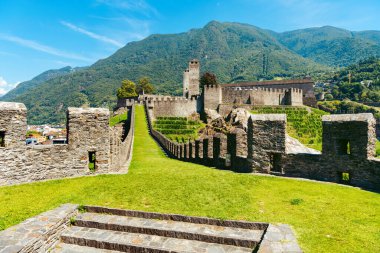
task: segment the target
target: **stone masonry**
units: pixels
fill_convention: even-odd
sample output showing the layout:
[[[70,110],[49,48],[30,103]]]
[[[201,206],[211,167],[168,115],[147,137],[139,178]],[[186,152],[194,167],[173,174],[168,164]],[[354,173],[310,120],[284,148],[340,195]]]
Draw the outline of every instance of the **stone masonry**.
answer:
[[[68,108],[67,115],[67,137],[68,143],[61,145],[31,145],[27,146],[25,143],[25,136],[27,128],[26,117],[26,109],[23,104],[15,103],[0,102],[0,130],[4,135],[4,144],[0,149],[0,185],[5,185],[57,178],[80,176],[102,173],[121,172],[121,167],[116,164],[118,160],[123,160],[126,154],[131,153],[133,134],[133,126],[128,134],[129,138],[123,138],[124,133],[120,131],[116,133],[114,129],[109,127],[109,110],[100,108]],[[90,152],[95,152],[95,171],[90,171],[89,166],[89,156]],[[123,158],[118,158],[115,156],[123,156]],[[111,143],[114,144],[111,150]]]
[[[233,220],[222,220],[204,217],[185,216],[178,214],[166,214],[92,206],[79,206],[71,204],[66,204],[27,220],[20,224],[0,232],[0,253],[11,252],[51,252],[55,253],[64,252],[97,252],[101,253],[112,252],[190,252],[203,253],[218,252],[222,253],[233,252],[237,253],[260,252],[264,253],[285,252],[301,253],[302,251],[298,245],[296,238],[290,226],[283,224],[271,224],[260,222],[253,222]]]
[[[308,178],[352,185],[374,190],[380,190],[380,160],[375,158],[375,126],[376,122],[372,114],[342,115],[329,115],[323,117],[323,149],[322,154],[302,148],[287,147],[295,143],[286,133],[286,114],[272,114],[249,115],[246,132],[242,129],[233,128],[227,135],[219,133],[209,137],[184,144],[185,149],[190,155],[181,155],[176,148],[180,145],[172,141],[159,132],[153,129],[151,123],[154,118],[154,110],[146,103],[148,122],[152,135],[170,156],[183,160],[233,170],[239,172],[255,172],[266,173],[284,176]],[[214,140],[209,143],[209,139]],[[209,156],[204,154],[213,154]]]

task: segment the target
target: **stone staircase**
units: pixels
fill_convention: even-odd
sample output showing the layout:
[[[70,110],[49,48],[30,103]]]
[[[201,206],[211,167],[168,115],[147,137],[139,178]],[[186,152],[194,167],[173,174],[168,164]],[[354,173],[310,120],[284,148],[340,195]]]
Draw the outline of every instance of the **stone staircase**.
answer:
[[[247,252],[257,252],[269,223],[256,223],[240,221],[225,221],[213,219],[178,215],[153,213],[115,209],[100,207],[87,206],[84,212],[79,213],[72,221],[72,225],[61,234],[60,241],[52,251],[65,253],[84,252],[138,252],[151,253],[174,252],[203,252],[207,253],[228,252],[240,253]]]

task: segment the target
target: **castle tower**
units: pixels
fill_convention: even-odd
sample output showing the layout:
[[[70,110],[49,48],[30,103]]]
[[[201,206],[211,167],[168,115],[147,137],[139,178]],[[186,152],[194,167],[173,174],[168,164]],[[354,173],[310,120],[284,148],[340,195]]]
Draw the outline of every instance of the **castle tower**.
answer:
[[[189,69],[186,69],[183,74],[183,96],[187,98],[189,97]]]
[[[199,86],[200,74],[200,64],[198,60],[194,59],[189,62],[189,68],[184,71],[183,86],[183,93],[185,97],[190,98],[193,96],[196,96],[200,94]]]

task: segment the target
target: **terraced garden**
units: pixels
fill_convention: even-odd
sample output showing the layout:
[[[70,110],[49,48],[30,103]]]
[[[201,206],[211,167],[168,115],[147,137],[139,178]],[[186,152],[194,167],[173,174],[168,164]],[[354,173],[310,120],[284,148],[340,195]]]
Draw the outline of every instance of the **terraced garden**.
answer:
[[[300,142],[309,147],[318,150],[322,150],[322,116],[329,113],[314,108],[304,107],[281,107],[255,106],[251,112],[255,114],[287,114],[287,132],[290,136],[299,140]]]
[[[201,121],[197,120],[189,120],[185,117],[157,117],[153,124],[154,129],[160,132],[165,135],[170,139],[179,143],[184,143],[188,141],[188,140],[192,140],[197,139],[198,135],[198,131],[205,126]]]

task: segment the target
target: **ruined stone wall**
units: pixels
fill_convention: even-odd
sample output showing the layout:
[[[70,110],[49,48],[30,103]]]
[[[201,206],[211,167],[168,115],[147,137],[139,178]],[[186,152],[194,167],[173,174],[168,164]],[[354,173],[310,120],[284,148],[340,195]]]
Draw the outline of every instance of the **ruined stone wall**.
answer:
[[[70,177],[111,172],[111,154],[109,118],[109,110],[100,108],[68,108],[67,119],[68,144],[58,145],[33,145],[27,146],[25,143],[25,136],[27,128],[26,123],[26,109],[23,104],[7,103],[0,102],[0,130],[5,129],[5,147],[0,147],[0,185],[5,185],[57,178]],[[95,171],[90,171],[89,166],[89,152],[96,152]],[[116,156],[124,156],[125,152],[119,152]],[[128,138],[126,144],[131,142]],[[113,170],[117,169],[113,166]]]
[[[135,106],[133,103],[128,111],[128,125],[117,125],[111,129],[110,134],[110,149],[111,153],[110,160],[110,171],[118,172],[127,170],[132,156],[134,133]]]
[[[75,156],[80,158],[80,162],[74,165],[84,167],[88,166],[88,158],[89,152],[96,152],[96,171],[101,173],[107,172],[109,165],[110,144],[109,125],[109,110],[101,108],[90,108],[86,109],[82,108],[73,108],[69,107],[67,116],[68,146],[69,151],[75,151]]]
[[[4,143],[4,147],[8,148],[19,147],[25,145],[25,138],[26,130],[27,126],[26,117],[27,110],[24,104],[18,103],[0,102],[0,132],[3,132],[5,134]]]
[[[376,137],[375,132],[375,120],[372,114],[352,114],[350,115],[327,115],[323,116],[323,149],[322,154],[304,154],[300,153],[292,154],[281,152],[278,163],[279,168],[273,172],[276,172],[286,176],[299,177],[347,184],[371,189],[380,190],[380,160],[374,158]],[[252,148],[258,148],[255,144]],[[252,134],[251,131],[248,135]],[[271,172],[272,169],[267,172]]]
[[[286,114],[252,114],[248,120],[248,128],[247,132],[248,138],[248,157],[250,161],[252,170],[258,172],[264,172],[268,173],[272,170],[275,170],[273,159],[286,153]]]
[[[323,154],[288,153],[286,129],[286,114],[269,114],[251,115],[248,121],[248,128],[246,133],[241,129],[235,129],[226,135],[218,132],[212,136],[183,144],[180,144],[170,140],[151,126],[152,113],[149,113],[149,108],[146,103],[148,123],[152,136],[157,140],[169,156],[182,160],[240,172],[255,172],[268,173],[282,176],[299,177],[348,184],[369,189],[380,190],[380,160],[374,158],[375,129],[375,121],[372,115],[366,115],[360,114],[355,116],[345,115],[332,115],[323,117]],[[344,155],[337,151],[336,140],[340,140],[341,136],[349,139],[352,153]],[[346,181],[343,174],[345,173]]]

